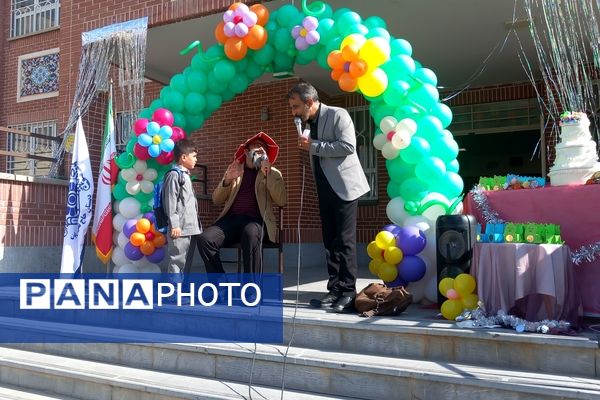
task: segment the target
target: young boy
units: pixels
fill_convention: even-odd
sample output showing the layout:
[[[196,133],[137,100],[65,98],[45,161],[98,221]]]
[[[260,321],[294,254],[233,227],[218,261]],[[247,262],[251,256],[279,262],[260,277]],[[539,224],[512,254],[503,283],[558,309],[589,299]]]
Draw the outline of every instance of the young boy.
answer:
[[[182,139],[176,143],[173,151],[176,164],[173,169],[165,174],[162,193],[162,200],[165,213],[168,217],[169,223],[169,235],[172,239],[172,243],[169,247],[169,260],[168,273],[177,274],[170,279],[176,282],[182,282],[184,273],[189,274],[193,257],[193,250],[197,245],[197,239],[202,230],[198,217],[198,207],[190,176],[190,170],[194,168],[197,154],[193,145],[188,139]]]

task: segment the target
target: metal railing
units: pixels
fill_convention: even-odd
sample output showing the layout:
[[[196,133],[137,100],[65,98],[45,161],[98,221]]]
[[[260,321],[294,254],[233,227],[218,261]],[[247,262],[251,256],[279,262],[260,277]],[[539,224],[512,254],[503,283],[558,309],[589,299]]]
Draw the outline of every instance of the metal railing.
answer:
[[[51,156],[54,148],[60,145],[61,139],[55,136],[31,132],[15,128],[0,127],[0,133],[7,133],[7,150],[0,150],[0,156],[6,156],[6,172],[16,174],[44,176],[48,173],[51,163],[56,160]],[[24,160],[15,160],[17,158]]]
[[[18,37],[32,34],[37,32],[41,32],[59,26],[60,18],[60,0],[11,0],[11,21],[10,38]]]

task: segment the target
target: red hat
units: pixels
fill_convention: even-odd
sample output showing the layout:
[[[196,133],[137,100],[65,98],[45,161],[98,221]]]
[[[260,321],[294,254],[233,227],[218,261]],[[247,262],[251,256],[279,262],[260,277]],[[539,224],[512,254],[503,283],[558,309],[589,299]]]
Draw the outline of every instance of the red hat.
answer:
[[[265,150],[270,163],[273,164],[278,156],[279,151],[279,147],[276,143],[270,136],[265,133],[261,131],[257,134],[253,136],[240,145],[235,154],[234,157],[238,162],[243,163],[245,162],[245,151],[248,145],[256,141],[260,141],[264,143]]]

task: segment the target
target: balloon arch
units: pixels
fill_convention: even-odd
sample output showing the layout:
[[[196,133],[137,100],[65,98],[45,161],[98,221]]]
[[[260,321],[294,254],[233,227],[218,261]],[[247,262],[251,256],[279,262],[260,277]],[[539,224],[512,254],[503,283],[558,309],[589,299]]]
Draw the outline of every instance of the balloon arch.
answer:
[[[249,84],[266,72],[274,73],[292,70],[294,64],[308,64],[314,61],[327,70],[343,92],[360,92],[369,103],[370,113],[377,126],[373,142],[385,159],[389,177],[387,215],[392,223],[384,228],[366,250],[373,259],[369,266],[372,272],[393,285],[410,283],[410,290],[417,301],[424,297],[435,302],[437,290],[435,258],[435,219],[440,215],[458,212],[463,185],[457,160],[458,146],[447,128],[453,119],[451,109],[439,101],[436,75],[412,58],[412,47],[408,41],[390,36],[383,18],[374,15],[365,19],[346,7],[334,11],[327,3],[317,2],[310,5],[304,0],[300,10],[289,3],[270,13],[261,3],[247,7],[244,3],[232,3],[215,29],[216,44],[203,51],[199,42],[191,43],[181,54],[198,49],[189,66],[181,73],[174,75],[150,106],[142,111],[132,127],[135,133],[116,162],[121,171],[113,192],[115,200],[115,246],[112,256],[116,272],[159,272],[158,264],[166,255],[165,237],[154,230],[152,210],[153,187],[171,167],[174,143],[202,126],[206,119],[224,103],[246,90]]]

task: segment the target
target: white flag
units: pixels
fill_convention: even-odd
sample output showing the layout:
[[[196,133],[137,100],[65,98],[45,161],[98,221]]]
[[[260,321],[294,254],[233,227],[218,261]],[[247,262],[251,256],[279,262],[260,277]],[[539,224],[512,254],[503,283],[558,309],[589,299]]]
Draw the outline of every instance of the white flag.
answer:
[[[77,120],[69,182],[69,186],[67,198],[67,209],[65,221],[63,248],[61,266],[61,273],[71,273],[80,272],[83,256],[83,250],[86,232],[92,217],[92,200],[94,188],[92,172],[88,148],[80,115]]]

